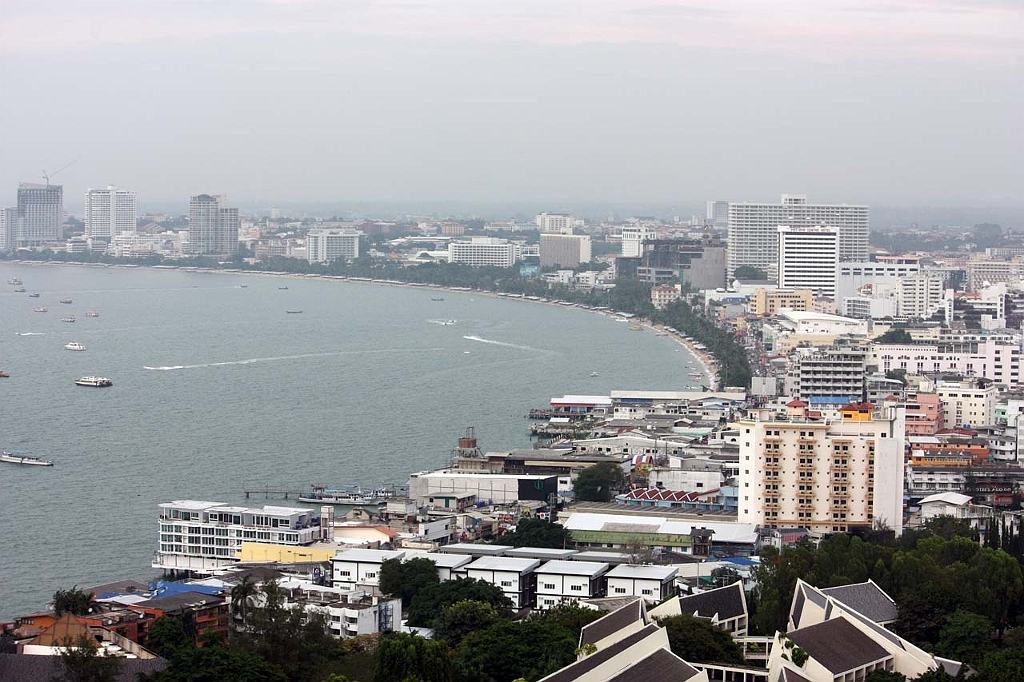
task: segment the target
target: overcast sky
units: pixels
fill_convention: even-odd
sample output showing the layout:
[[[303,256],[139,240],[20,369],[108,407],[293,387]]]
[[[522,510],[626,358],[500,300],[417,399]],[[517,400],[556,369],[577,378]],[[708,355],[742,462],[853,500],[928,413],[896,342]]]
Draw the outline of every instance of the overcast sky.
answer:
[[[0,203],[13,204],[17,181],[33,181],[75,159],[54,181],[65,185],[66,205],[77,205],[85,188],[113,183],[140,192],[140,202],[176,200],[198,192],[223,192],[241,202],[464,200],[482,202],[777,200],[782,192],[805,192],[814,200],[877,204],[1024,204],[1024,0],[912,0],[907,2],[758,0],[674,2],[611,0],[188,0],[176,1],[0,0]]]

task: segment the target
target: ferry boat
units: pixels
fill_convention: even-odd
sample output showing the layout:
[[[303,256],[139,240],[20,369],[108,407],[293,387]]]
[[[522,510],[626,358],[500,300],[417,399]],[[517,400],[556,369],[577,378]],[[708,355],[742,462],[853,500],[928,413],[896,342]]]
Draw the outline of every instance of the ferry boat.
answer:
[[[298,497],[299,502],[341,505],[378,505],[393,495],[388,490],[380,488],[370,491],[364,490],[357,484],[343,486],[339,489],[332,489],[321,486],[314,485],[309,493],[304,493]]]
[[[445,298],[443,297],[435,297],[437,298],[432,297],[431,300],[431,301],[438,302],[445,301]]]
[[[37,293],[30,293],[28,296],[28,297],[33,298],[39,298],[41,294]]]
[[[72,323],[76,322],[76,319],[74,315],[70,315],[62,318],[61,321],[64,322],[68,323]]]
[[[85,351],[86,347],[82,343],[73,341],[65,344],[64,348],[68,350],[77,351]]]
[[[100,317],[100,313],[97,311],[86,311],[85,313],[85,317],[94,318]]]
[[[60,301],[59,302],[63,304],[72,304],[74,300],[70,299],[60,299]]]
[[[74,382],[77,386],[96,387],[108,387],[113,385],[113,382],[108,378],[91,376],[87,376],[79,379]]]
[[[33,311],[39,313],[43,313],[48,312],[48,308],[44,307],[37,307],[33,309]]]
[[[23,283],[20,279],[14,278],[12,278],[7,281],[8,284],[18,286],[22,285]]]
[[[42,459],[15,452],[2,451],[0,454],[0,461],[14,464],[29,465],[52,467],[54,462]]]

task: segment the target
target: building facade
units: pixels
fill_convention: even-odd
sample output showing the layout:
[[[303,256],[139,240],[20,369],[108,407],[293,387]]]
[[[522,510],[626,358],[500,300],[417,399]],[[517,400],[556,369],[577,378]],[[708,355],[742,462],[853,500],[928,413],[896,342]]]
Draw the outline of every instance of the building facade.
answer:
[[[941,277],[924,273],[904,277],[899,280],[897,294],[897,314],[904,318],[912,318],[927,319],[944,308],[944,296],[943,281]]]
[[[726,246],[722,241],[712,240],[668,239],[646,239],[642,245],[642,252],[636,267],[636,279],[654,284],[675,283],[685,284],[695,291],[725,287]]]
[[[535,223],[541,233],[573,234],[575,220],[572,215],[561,213],[549,213],[545,212],[535,216]]]
[[[809,418],[805,410],[797,410],[783,421],[767,411],[756,412],[739,423],[740,434],[739,521],[771,528],[801,527],[820,532],[845,532],[852,528],[884,524],[899,535],[902,531],[905,428],[905,409],[893,402],[880,405],[852,403],[818,418]]]
[[[541,267],[575,267],[581,264],[590,262],[592,256],[591,239],[588,235],[556,234],[541,234],[539,253]]]
[[[778,285],[780,289],[808,289],[815,292],[817,296],[832,299],[836,298],[836,282],[839,251],[838,232],[837,228],[809,226],[804,227],[786,226],[778,226]]]
[[[191,197],[190,203],[187,253],[191,255],[228,256],[235,254],[238,250],[240,223],[238,209],[226,207],[226,199],[221,195],[200,194]]]
[[[854,348],[823,348],[813,354],[801,357],[795,364],[795,381],[793,385],[793,396],[806,401],[813,397],[828,397],[833,396],[855,398],[861,395],[864,389],[866,370],[867,351]]]
[[[365,235],[358,230],[332,229],[310,230],[307,234],[307,258],[309,263],[328,263],[339,259],[348,260],[358,258],[362,255],[362,243]]]
[[[118,189],[112,185],[104,189],[90,189],[86,191],[84,207],[85,237],[90,238],[108,238],[136,230],[137,216],[137,197],[135,192]]]
[[[62,240],[63,204],[63,186],[33,183],[20,183],[17,192],[17,205],[16,220],[12,230],[14,245],[20,247],[40,246]]]
[[[783,308],[799,311],[813,311],[814,293],[808,289],[793,290],[785,289],[768,289],[760,288],[755,290],[750,302],[750,312],[755,315],[775,315]]]
[[[462,263],[476,267],[484,266],[505,267],[511,267],[516,261],[516,252],[515,245],[503,239],[488,237],[472,237],[469,242],[453,242],[448,245],[448,255],[450,263]]]
[[[729,251],[728,274],[730,281],[740,266],[751,266],[772,274],[776,271],[778,260],[778,227],[783,224],[796,228],[821,225],[835,228],[838,232],[838,261],[868,261],[869,211],[868,206],[856,205],[809,204],[805,195],[787,195],[777,204],[729,203],[728,236]]]

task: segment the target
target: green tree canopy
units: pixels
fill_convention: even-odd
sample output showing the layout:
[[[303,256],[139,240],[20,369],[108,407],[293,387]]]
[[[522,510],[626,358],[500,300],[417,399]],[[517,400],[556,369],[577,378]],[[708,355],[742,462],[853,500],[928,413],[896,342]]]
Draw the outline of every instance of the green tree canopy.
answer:
[[[66,613],[70,613],[77,616],[81,616],[89,614],[97,607],[92,594],[84,592],[78,589],[77,585],[68,590],[60,589],[55,592],[53,596],[53,605],[55,612],[58,617]]]
[[[993,629],[991,621],[981,615],[960,609],[949,616],[946,620],[940,631],[936,650],[943,656],[977,665],[986,653],[994,647],[992,636]]]
[[[382,592],[392,596],[401,598],[403,607],[408,607],[419,592],[426,587],[440,583],[436,565],[433,561],[423,558],[415,558],[404,562],[397,559],[385,560],[382,565],[379,578],[379,585]]]
[[[472,632],[485,630],[499,622],[508,619],[509,615],[506,610],[499,609],[488,603],[466,600],[456,603],[443,609],[433,623],[434,639],[444,642],[454,648],[467,636]]]
[[[461,578],[427,586],[417,593],[409,607],[407,615],[408,624],[415,627],[431,627],[437,617],[444,609],[461,601],[473,601],[487,603],[506,615],[511,615],[511,602],[498,587],[481,580]]]
[[[277,665],[267,662],[256,653],[241,648],[214,646],[200,648],[192,646],[178,650],[169,661],[168,667],[162,671],[140,677],[141,682],[223,682],[227,680],[234,682],[289,682],[289,679]]]
[[[624,475],[620,466],[613,462],[598,462],[580,471],[574,483],[575,498],[579,501],[588,501],[607,502],[612,500],[615,492],[624,486]]]
[[[534,518],[523,518],[518,521],[515,531],[505,533],[499,540],[500,544],[516,547],[529,547],[561,549],[571,547],[572,541],[568,530],[562,526],[547,520]]]
[[[448,650],[444,643],[425,639],[414,634],[394,633],[381,638],[377,651],[377,669],[373,682],[407,682],[413,680],[417,682],[452,682],[453,678],[452,665],[448,655]]]
[[[763,281],[767,280],[768,275],[765,271],[753,266],[745,265],[736,269],[733,278],[743,280]]]
[[[725,663],[744,664],[743,652],[728,633],[712,624],[709,620],[688,615],[681,615],[660,619],[659,624],[666,629],[671,651],[688,662],[695,663]]]
[[[164,616],[154,621],[149,632],[148,648],[164,658],[171,658],[177,650],[195,645],[194,639],[186,631],[182,619],[176,616]]]
[[[571,630],[552,619],[547,619],[539,614],[518,622],[502,621],[487,629],[473,633],[464,638],[453,656],[459,680],[466,682],[505,682],[520,677],[530,680],[536,680],[575,661],[578,638]]]
[[[59,653],[61,665],[65,674],[65,678],[74,682],[114,682],[121,675],[122,660],[112,656],[105,656],[100,654],[97,641],[87,634],[83,633],[73,640],[69,638],[65,639]]]
[[[904,329],[894,327],[888,330],[876,338],[874,342],[885,344],[907,344],[912,343],[913,339],[908,331]]]

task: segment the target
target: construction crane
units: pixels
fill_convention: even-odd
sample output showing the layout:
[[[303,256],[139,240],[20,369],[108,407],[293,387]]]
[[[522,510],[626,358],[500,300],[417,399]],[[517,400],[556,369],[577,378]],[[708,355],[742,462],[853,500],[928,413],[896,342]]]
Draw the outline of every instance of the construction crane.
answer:
[[[49,174],[48,174],[46,170],[42,170],[42,176],[46,181],[47,188],[50,184],[50,178],[74,164],[78,160],[74,160],[70,162],[59,168],[55,171]]]

